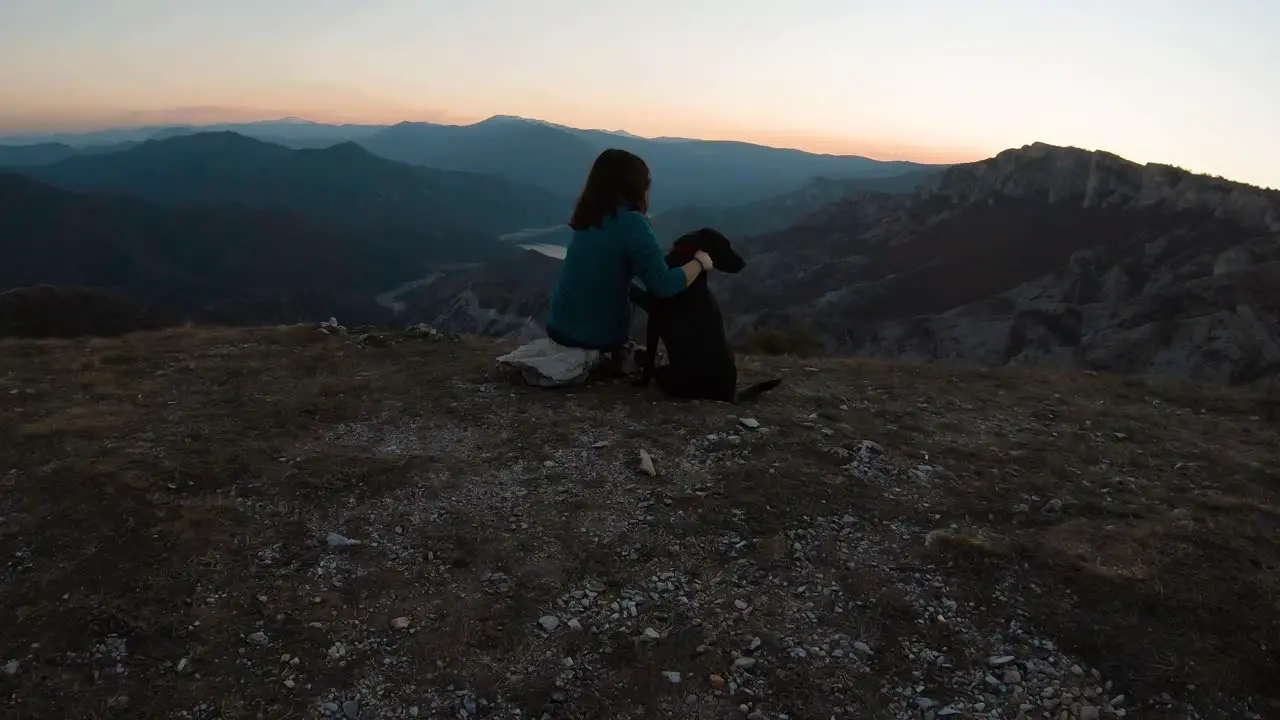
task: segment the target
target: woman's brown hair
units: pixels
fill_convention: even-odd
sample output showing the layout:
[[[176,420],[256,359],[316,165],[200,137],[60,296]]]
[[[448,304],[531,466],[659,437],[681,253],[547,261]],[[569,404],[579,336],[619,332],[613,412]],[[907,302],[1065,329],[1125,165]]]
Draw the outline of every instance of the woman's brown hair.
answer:
[[[640,157],[621,149],[607,149],[600,154],[594,162],[568,225],[575,230],[583,230],[593,227],[602,227],[606,218],[614,216],[623,204],[629,204],[642,213],[648,213],[647,195],[651,182],[650,169]]]

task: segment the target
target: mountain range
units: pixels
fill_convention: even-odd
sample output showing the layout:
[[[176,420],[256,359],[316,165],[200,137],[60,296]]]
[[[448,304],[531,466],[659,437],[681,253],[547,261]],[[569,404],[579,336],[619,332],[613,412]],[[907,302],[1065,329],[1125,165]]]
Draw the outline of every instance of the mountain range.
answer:
[[[27,175],[59,187],[86,192],[103,191],[126,193],[169,206],[218,205],[234,204],[258,207],[280,207],[346,227],[410,229],[431,235],[439,253],[465,258],[479,253],[480,245],[492,245],[499,234],[531,225],[544,225],[562,220],[572,210],[572,200],[530,185],[523,185],[492,176],[412,166],[379,158],[355,143],[345,142],[322,149],[294,150],[229,132],[213,132],[151,140],[114,152],[73,156],[50,164],[19,168]]]
[[[1034,364],[1193,378],[1228,383],[1269,382],[1280,376],[1280,194],[1159,164],[1140,165],[1108,153],[1036,143],[973,163],[938,168],[809,154],[734,143],[652,139],[499,116],[475,125],[321,126],[291,123],[208,129],[168,128],[102,146],[100,138],[1,149],[0,214],[0,290],[46,284],[58,287],[10,292],[0,299],[0,333],[38,334],[41,328],[14,325],[24,304],[69,308],[79,303],[117,309],[106,324],[122,328],[131,297],[138,327],[186,319],[240,323],[315,320],[338,314],[345,323],[430,323],[445,330],[524,338],[538,335],[560,264],[555,258],[519,247],[565,244],[564,219],[592,158],[605,146],[631,147],[648,159],[669,203],[652,214],[655,231],[664,242],[699,226],[714,226],[729,234],[750,262],[739,277],[711,275],[736,341],[749,344],[763,333],[801,331],[825,352],[988,364]],[[292,125],[308,128],[285,144],[248,136],[280,137]]]
[[[580,129],[512,116],[497,116],[469,125],[403,122],[392,126],[332,125],[293,120],[192,127],[152,127],[69,134],[0,136],[0,167],[25,166],[64,159],[71,155],[190,135],[228,132],[292,149],[318,149],[344,142],[356,143],[385,159],[444,170],[488,174],[575,199],[597,154],[608,147],[624,148],[643,156],[657,179],[651,200],[654,212],[686,205],[730,205],[757,201],[794,190],[817,176],[835,179],[886,178],[932,167],[909,162],[883,162],[856,156],[824,155],[738,142],[696,140],[680,138],[644,138],[623,132]]]

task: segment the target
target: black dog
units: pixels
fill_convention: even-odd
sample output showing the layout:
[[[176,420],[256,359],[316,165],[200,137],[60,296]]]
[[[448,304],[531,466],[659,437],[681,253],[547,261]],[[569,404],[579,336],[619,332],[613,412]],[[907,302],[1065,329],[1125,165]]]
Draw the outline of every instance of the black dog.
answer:
[[[737,402],[749,400],[781,384],[781,378],[767,380],[737,392],[737,370],[734,355],[727,340],[721,311],[708,286],[707,273],[701,273],[685,291],[668,298],[658,298],[633,285],[630,298],[647,311],[646,349],[642,376],[637,385],[644,386],[654,379],[666,394],[682,398]],[[716,272],[739,273],[745,266],[745,260],[734,251],[728,238],[714,229],[704,228],[678,238],[665,258],[668,267],[679,267],[693,260],[696,251],[704,251],[711,257]],[[667,349],[668,364],[655,368],[657,344],[660,338]]]

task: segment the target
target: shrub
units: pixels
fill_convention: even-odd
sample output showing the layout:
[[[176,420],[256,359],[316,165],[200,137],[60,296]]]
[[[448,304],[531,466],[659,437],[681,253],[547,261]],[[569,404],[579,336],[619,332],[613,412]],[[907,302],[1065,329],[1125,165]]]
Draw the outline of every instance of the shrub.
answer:
[[[792,355],[804,357],[820,354],[823,349],[823,345],[817,333],[810,326],[797,324],[783,327],[756,328],[747,335],[742,344],[742,349],[749,354],[774,355]]]

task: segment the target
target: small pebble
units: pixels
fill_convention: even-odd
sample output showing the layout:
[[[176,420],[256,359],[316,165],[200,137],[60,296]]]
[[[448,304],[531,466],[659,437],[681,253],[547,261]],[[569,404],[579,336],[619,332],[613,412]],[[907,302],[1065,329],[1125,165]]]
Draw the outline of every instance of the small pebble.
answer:
[[[334,532],[329,532],[326,537],[326,543],[331,547],[341,547],[362,545],[361,541],[351,539]]]
[[[646,450],[641,449],[639,453],[639,467],[641,471],[648,476],[653,477],[657,475],[657,471],[652,458]]]

